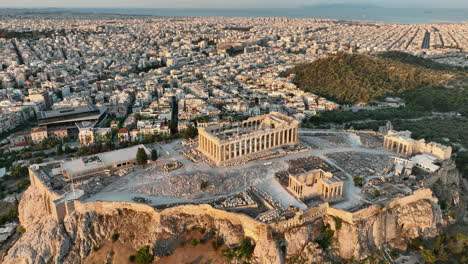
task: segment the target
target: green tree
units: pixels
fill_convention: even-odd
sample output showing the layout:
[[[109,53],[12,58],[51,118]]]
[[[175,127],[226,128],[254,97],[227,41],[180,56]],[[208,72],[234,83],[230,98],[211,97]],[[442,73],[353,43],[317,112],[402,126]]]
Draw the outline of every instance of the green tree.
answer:
[[[30,184],[29,180],[27,179],[23,179],[16,181],[15,186],[16,184],[16,187],[20,190],[25,190]]]
[[[26,228],[25,230],[24,226],[20,225],[18,225],[16,230],[18,231],[16,232],[22,233],[26,232]]]
[[[340,230],[341,229],[343,220],[339,217],[334,217],[335,222],[335,226],[336,230]]]
[[[362,186],[363,182],[363,178],[361,177],[356,177],[358,176],[354,177],[353,178],[353,179],[355,186]]]
[[[249,237],[243,239],[239,248],[239,258],[242,259],[250,260],[252,257],[255,246],[252,242],[251,238],[247,238]]]
[[[27,167],[17,164],[16,166],[10,168],[10,174],[14,177],[18,177],[18,178],[22,177],[26,177],[27,176],[29,172]]]
[[[209,184],[206,180],[202,180],[200,184],[200,189],[202,190],[206,189],[209,185]]]
[[[468,178],[468,152],[466,151],[458,153],[458,155],[456,159],[456,164],[458,169],[463,173],[464,177]]]
[[[57,146],[57,153],[58,155],[62,155],[63,153],[63,146],[60,142]]]
[[[65,153],[69,153],[73,152],[72,148],[68,145],[65,145]]]
[[[116,242],[119,238],[120,237],[119,233],[114,233],[111,237],[111,241],[114,242]]]
[[[137,164],[139,165],[143,165],[147,164],[148,158],[146,151],[142,148],[138,148],[137,155],[136,153]]]
[[[229,260],[236,259],[240,260],[247,261],[251,260],[255,246],[256,245],[252,243],[252,239],[248,237],[247,237],[242,240],[240,245],[236,247],[232,248],[228,248],[224,249],[221,251],[223,256],[227,258]],[[245,262],[243,263],[247,263],[249,262]]]
[[[437,260],[435,254],[434,256],[434,252],[428,249],[422,249],[420,252],[421,256],[426,263],[433,263]]]
[[[330,229],[330,225],[327,224],[327,225],[322,226],[321,232],[319,236],[316,241],[317,244],[323,249],[327,249],[332,243],[334,232],[334,231]]]
[[[151,159],[152,161],[156,161],[158,158],[158,154],[156,150],[157,149],[152,149],[151,154]]]
[[[409,244],[410,246],[410,248],[417,250],[417,249],[421,249],[423,246],[424,241],[421,237],[417,237],[417,238],[412,239]]]
[[[193,246],[197,246],[199,243],[199,241],[197,239],[193,238],[190,240],[190,244]]]
[[[137,252],[135,256],[136,262],[139,264],[151,264],[154,258],[154,256],[150,253],[149,246],[146,246],[137,251]]]
[[[198,129],[194,126],[190,125],[190,127],[189,125],[185,131],[184,130],[183,137],[186,139],[191,139],[196,137],[197,135],[198,137]]]

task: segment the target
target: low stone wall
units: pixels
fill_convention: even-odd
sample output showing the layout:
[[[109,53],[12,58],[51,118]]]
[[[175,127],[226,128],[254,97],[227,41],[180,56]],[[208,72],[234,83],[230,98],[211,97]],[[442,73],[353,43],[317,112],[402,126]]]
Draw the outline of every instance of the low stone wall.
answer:
[[[250,237],[255,241],[269,236],[268,225],[242,214],[232,213],[217,209],[214,208],[207,204],[195,205],[184,205],[170,208],[158,211],[148,205],[125,202],[93,202],[83,203],[79,201],[73,201],[75,212],[82,214],[92,211],[101,214],[114,214],[119,210],[131,210],[151,215],[156,225],[160,222],[163,216],[182,214],[196,216],[208,215],[216,219],[225,220],[230,222],[234,225],[238,225],[242,227],[246,236]]]
[[[430,200],[437,201],[437,198],[434,197],[432,192],[431,190],[427,188],[422,188],[424,189],[419,189],[415,191],[411,195],[400,198],[396,198],[391,201],[387,207],[392,208],[398,206],[402,206],[415,202],[419,200],[427,199]]]
[[[369,130],[357,130],[347,129],[342,131],[356,133],[369,134],[379,136],[383,136],[383,134],[375,131]]]
[[[38,190],[38,194],[39,194],[41,202],[43,202],[48,214],[50,214],[59,219],[61,218],[63,214],[64,208],[57,208],[55,203],[53,202],[61,198],[62,196],[50,190],[34,172],[30,167],[29,172],[29,176],[31,184],[32,185]]]
[[[278,232],[283,232],[288,229],[300,226],[308,222],[312,222],[317,219],[327,214],[327,212],[330,208],[328,203],[323,203],[316,207],[310,208],[298,214],[293,218],[269,224],[271,227]]]
[[[352,223],[355,223],[361,220],[364,220],[369,218],[382,212],[382,209],[374,205],[372,205],[368,207],[360,210],[352,214],[353,218],[352,219]]]
[[[353,214],[349,212],[343,210],[330,207],[329,207],[326,213],[331,216],[340,218],[345,221],[351,224],[353,223]]]

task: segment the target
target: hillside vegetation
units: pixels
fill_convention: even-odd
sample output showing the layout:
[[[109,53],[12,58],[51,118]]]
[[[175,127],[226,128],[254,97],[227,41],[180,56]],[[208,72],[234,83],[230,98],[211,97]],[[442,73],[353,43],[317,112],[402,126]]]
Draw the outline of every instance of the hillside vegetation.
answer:
[[[404,63],[429,69],[439,71],[463,72],[468,72],[468,67],[454,66],[437,62],[430,59],[424,58],[403,52],[397,51],[389,51],[387,52],[383,52],[378,55],[381,57],[390,59]]]
[[[295,83],[300,88],[338,102],[341,103],[364,103],[390,95],[399,95],[404,92],[410,90],[423,87],[436,87],[441,85],[455,74],[443,71],[434,70],[402,62],[380,56],[376,56],[357,54],[338,53],[325,58],[319,59],[311,63],[299,65],[287,71],[285,75],[296,74]]]

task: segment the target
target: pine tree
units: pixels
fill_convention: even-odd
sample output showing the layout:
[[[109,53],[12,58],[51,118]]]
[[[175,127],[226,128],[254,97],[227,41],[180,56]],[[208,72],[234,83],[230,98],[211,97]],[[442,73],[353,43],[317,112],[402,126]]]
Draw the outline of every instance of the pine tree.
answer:
[[[139,165],[143,165],[147,164],[148,158],[148,157],[144,149],[139,147],[136,156],[138,166]]]
[[[151,154],[151,160],[153,161],[157,160],[158,156],[158,154],[156,150],[157,149],[152,149]]]

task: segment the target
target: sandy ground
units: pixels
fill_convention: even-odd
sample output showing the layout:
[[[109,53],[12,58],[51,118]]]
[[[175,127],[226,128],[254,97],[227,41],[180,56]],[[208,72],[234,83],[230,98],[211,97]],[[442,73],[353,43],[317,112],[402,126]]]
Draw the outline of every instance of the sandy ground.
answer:
[[[113,263],[117,263],[121,264],[130,263],[129,258],[130,256],[135,254],[136,250],[123,244],[119,242],[112,243],[111,241],[106,241],[104,245],[100,249],[96,251],[92,251],[91,253],[84,261],[85,264],[97,264],[106,263],[106,258],[107,260],[109,255]]]
[[[207,233],[201,234],[198,230],[194,230],[183,234],[182,240],[187,242],[183,245],[178,245],[172,253],[171,255],[161,258],[154,262],[160,264],[183,264],[187,263],[200,264],[222,264],[227,263],[227,259],[222,256],[221,250],[227,247],[223,245],[216,250],[212,247],[213,238],[207,240]],[[204,237],[206,241],[195,246],[191,245],[189,241],[193,238],[200,242]]]
[[[211,241],[207,241],[206,243],[195,246],[188,244],[182,247],[177,248],[172,255],[162,258],[158,261],[154,262],[160,264],[170,264],[197,263],[223,264],[227,263],[225,258],[221,255],[221,249],[219,249],[216,252],[212,246]]]

